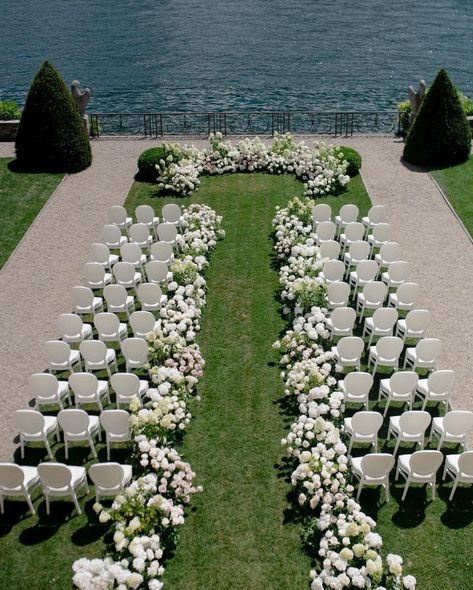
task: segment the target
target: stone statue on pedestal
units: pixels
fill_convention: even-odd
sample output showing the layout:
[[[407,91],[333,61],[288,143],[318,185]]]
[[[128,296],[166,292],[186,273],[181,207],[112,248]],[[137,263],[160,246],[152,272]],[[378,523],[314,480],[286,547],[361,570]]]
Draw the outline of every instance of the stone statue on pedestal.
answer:
[[[411,112],[409,118],[409,124],[411,125],[415,117],[418,112],[423,99],[425,95],[426,88],[426,84],[424,80],[420,80],[419,85],[419,90],[415,91],[414,87],[411,85],[408,89],[408,96],[411,108]]]
[[[89,117],[85,114],[91,94],[90,88],[85,88],[82,92],[80,89],[80,83],[78,80],[74,80],[71,84],[71,92],[79,110],[80,115],[87,133],[89,134]]]

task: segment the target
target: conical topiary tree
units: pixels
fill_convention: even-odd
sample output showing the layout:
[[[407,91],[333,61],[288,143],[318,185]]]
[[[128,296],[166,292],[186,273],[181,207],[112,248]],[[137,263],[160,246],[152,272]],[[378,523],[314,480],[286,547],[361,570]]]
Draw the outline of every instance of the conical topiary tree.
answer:
[[[92,159],[90,143],[76,104],[71,93],[54,67],[46,61],[40,68],[31,85],[20,121],[16,139],[16,153],[19,165],[22,167],[45,171],[77,172],[90,166]]]
[[[406,139],[403,155],[404,161],[425,167],[451,165],[463,162],[468,159],[471,147],[471,131],[456,90],[443,68],[438,73],[423,101]]]

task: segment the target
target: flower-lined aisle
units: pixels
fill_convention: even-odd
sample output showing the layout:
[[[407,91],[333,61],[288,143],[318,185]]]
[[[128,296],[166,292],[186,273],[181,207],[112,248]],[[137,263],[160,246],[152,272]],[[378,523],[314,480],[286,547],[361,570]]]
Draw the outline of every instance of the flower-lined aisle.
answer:
[[[132,436],[132,461],[134,479],[108,508],[97,503],[93,506],[101,523],[113,522],[113,546],[105,559],[79,559],[73,564],[75,586],[81,590],[115,589],[120,590],[136,589],[161,590],[164,561],[176,544],[179,528],[185,521],[185,506],[189,504],[194,494],[203,490],[194,483],[195,474],[190,464],[184,461],[176,448],[191,418],[188,402],[192,396],[196,397],[196,386],[202,374],[205,363],[195,339],[200,327],[201,314],[206,302],[206,282],[204,276],[211,252],[225,233],[221,228],[221,218],[209,206],[193,204],[183,211],[178,242],[178,253],[171,264],[172,280],[168,283],[167,303],[162,307],[156,328],[148,337],[150,365],[149,372],[151,386],[144,406],[137,398],[130,406],[130,425]]]
[[[292,399],[299,413],[286,438],[282,442],[295,463],[291,481],[297,495],[299,508],[305,519],[304,541],[316,563],[310,574],[312,590],[355,588],[369,588],[381,590],[412,590],[417,586],[414,576],[403,576],[402,557],[390,553],[385,560],[381,557],[382,538],[375,530],[376,524],[373,519],[363,513],[360,506],[354,499],[346,447],[341,430],[344,410],[343,393],[336,391],[335,365],[329,343],[330,332],[327,328],[326,288],[320,276],[323,264],[312,233],[312,209],[314,202],[309,199],[293,199],[285,209],[279,209],[273,222],[276,243],[274,247],[281,264],[280,272],[281,294],[284,305],[283,311],[288,319],[288,329],[282,339],[273,345],[283,353],[280,362],[285,395]]]

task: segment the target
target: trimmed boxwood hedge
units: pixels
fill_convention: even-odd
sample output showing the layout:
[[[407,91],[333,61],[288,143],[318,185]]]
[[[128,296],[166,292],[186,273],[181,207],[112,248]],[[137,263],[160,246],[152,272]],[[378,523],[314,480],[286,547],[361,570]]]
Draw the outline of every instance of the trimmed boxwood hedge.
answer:
[[[348,162],[348,167],[346,173],[351,177],[355,176],[359,173],[362,163],[362,159],[360,154],[355,149],[345,146],[340,146],[339,150],[343,155],[343,159]]]

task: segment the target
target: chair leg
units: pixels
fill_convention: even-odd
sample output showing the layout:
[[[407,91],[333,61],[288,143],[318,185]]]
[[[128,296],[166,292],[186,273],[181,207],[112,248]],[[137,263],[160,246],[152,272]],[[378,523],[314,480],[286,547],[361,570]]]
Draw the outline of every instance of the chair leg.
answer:
[[[46,509],[47,515],[50,515],[50,501],[49,496],[46,492],[45,497],[46,505]]]
[[[2,494],[0,494],[0,513],[3,514],[4,514],[4,498]]]
[[[65,437],[65,457],[67,461],[68,458],[68,441]]]
[[[74,489],[72,492],[72,499],[78,514],[81,515],[82,513],[78,500]]]
[[[453,485],[452,490],[449,496],[449,500],[451,501],[452,500],[459,482],[458,478],[456,478]]]
[[[34,517],[36,514],[36,512],[32,503],[29,493],[26,493],[25,496],[26,501],[30,510],[31,513]],[[3,514],[3,511],[2,512]]]
[[[393,453],[394,456],[396,456],[398,450],[400,445],[401,438],[399,437],[398,436],[396,443]]]
[[[110,461],[110,442],[107,438],[107,461]]]
[[[405,498],[409,487],[410,481],[409,477],[406,482],[402,496],[401,501],[404,501]]]
[[[436,498],[436,485],[435,481],[431,483],[432,487],[432,499],[435,500]]]
[[[362,481],[361,479],[358,488],[356,499],[358,501],[361,494],[361,492],[363,485]]]
[[[52,455],[52,454],[48,439],[46,435],[44,440],[45,446],[47,450],[48,456],[52,461],[53,456]]]
[[[22,436],[20,434],[20,440],[21,454],[21,458],[24,459],[25,453],[25,449],[24,440]]]
[[[92,453],[95,459],[97,459],[97,453],[91,436],[89,436],[89,444],[91,448]]]
[[[388,479],[384,485],[386,498],[386,502],[389,503],[390,501],[390,494],[389,485],[389,481]]]
[[[383,418],[385,418],[387,414],[389,407],[390,402],[390,398],[388,396],[386,403],[385,409],[383,414]]]

